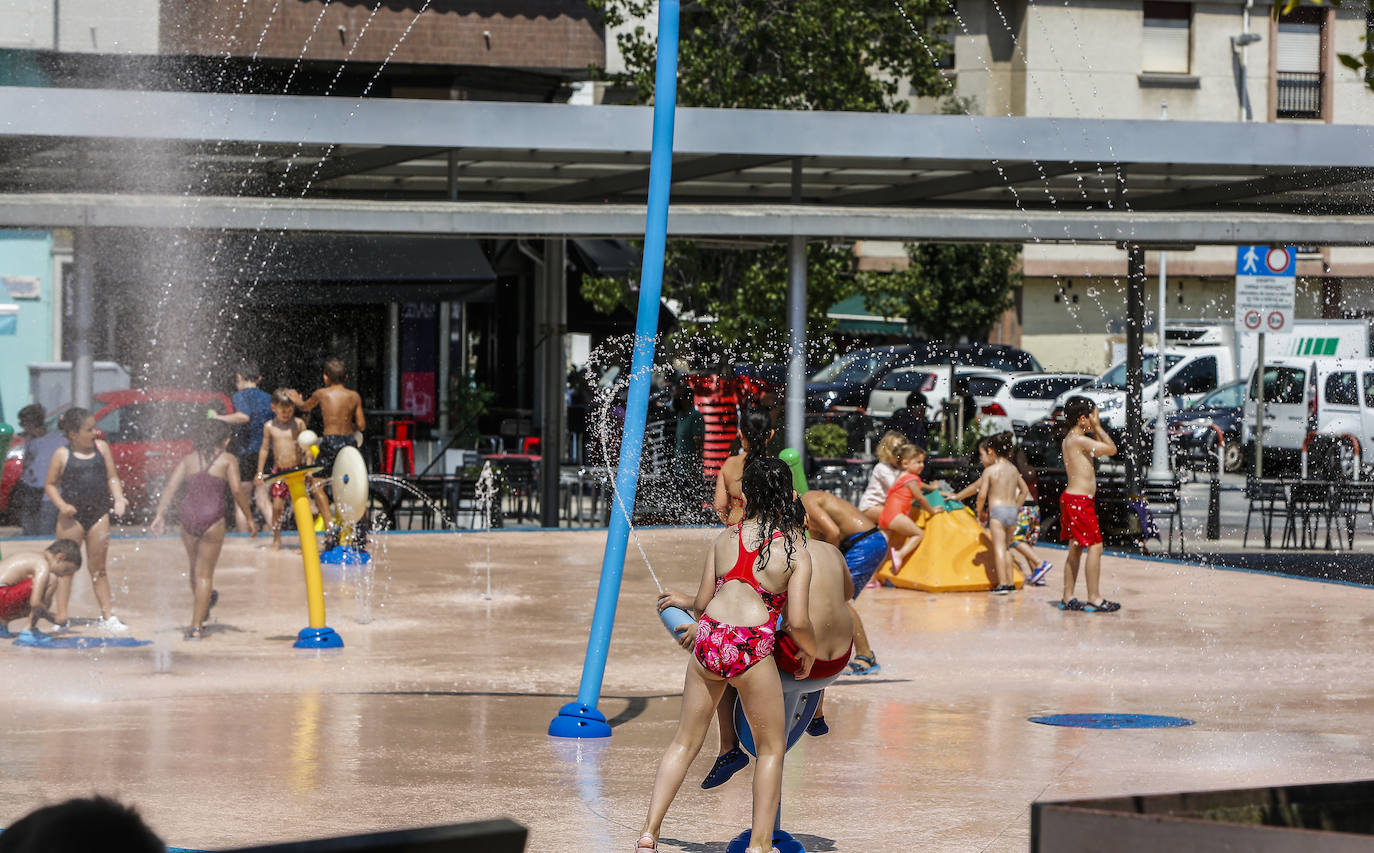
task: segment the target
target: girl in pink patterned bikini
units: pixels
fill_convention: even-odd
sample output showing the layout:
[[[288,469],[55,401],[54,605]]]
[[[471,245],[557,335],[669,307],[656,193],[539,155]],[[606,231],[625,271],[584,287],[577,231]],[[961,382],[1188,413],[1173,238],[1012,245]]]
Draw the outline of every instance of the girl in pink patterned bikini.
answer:
[[[654,784],[648,816],[636,850],[656,850],[662,821],[703,743],[711,718],[726,686],[738,689],[755,740],[756,752],[752,831],[747,853],[769,852],[780,790],[786,731],[781,684],[776,665],[755,666],[771,657],[780,613],[790,597],[788,632],[801,648],[802,678],[815,658],[816,644],[808,615],[811,562],[803,540],[804,530],[788,466],[777,458],[763,457],[746,463],[741,480],[745,518],[721,532],[708,552],[699,589],[693,608],[700,621],[687,627],[680,643],[694,652],[687,669],[680,722],[676,733],[660,762]]]

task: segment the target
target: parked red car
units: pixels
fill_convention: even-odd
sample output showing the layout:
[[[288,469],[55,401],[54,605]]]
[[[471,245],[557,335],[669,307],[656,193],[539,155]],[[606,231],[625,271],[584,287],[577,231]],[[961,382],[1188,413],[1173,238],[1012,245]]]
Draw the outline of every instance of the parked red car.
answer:
[[[108,442],[123,484],[123,489],[132,511],[145,515],[155,507],[161,488],[181,458],[191,451],[189,436],[195,425],[205,420],[210,409],[222,414],[233,410],[230,400],[226,395],[211,392],[175,389],[132,389],[94,394],[96,428],[101,437]],[[8,514],[10,493],[20,474],[23,441],[16,437],[0,474],[0,514]],[[68,405],[49,413],[48,427],[55,430],[57,421]]]

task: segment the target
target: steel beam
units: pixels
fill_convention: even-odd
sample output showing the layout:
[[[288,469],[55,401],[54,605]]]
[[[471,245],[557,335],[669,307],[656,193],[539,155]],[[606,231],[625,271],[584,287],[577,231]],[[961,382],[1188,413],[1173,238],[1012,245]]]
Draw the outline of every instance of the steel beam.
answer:
[[[526,193],[525,200],[537,202],[574,202],[607,197],[633,190],[647,190],[650,169],[644,168],[616,175],[589,179],[560,187]],[[673,169],[673,184],[754,168],[777,162],[783,158],[766,156],[716,155],[697,158],[680,164],[675,163]]]
[[[1224,184],[1203,185],[1161,192],[1139,197],[1133,202],[1134,209],[1140,211],[1179,209],[1190,209],[1253,198],[1351,183],[1366,179],[1369,175],[1352,174],[1350,170],[1318,169],[1271,175],[1251,180]]]
[[[1015,186],[1038,181],[1044,182],[1055,177],[1080,171],[1087,167],[1069,163],[1023,163],[1015,165],[921,180],[881,189],[834,196],[827,200],[844,204],[883,204],[908,202],[975,191],[992,187]]]
[[[1220,245],[1261,244],[1369,245],[1374,242],[1374,216],[1235,212],[1144,212],[1027,210],[944,207],[892,209],[786,204],[675,205],[669,213],[668,234],[677,237],[781,240],[796,234],[832,238],[985,242],[1049,242]],[[81,226],[378,233],[455,234],[479,237],[635,237],[642,233],[645,209],[642,205],[565,205],[494,202],[394,202],[365,200],[62,194],[0,194],[0,227],[77,228]]]

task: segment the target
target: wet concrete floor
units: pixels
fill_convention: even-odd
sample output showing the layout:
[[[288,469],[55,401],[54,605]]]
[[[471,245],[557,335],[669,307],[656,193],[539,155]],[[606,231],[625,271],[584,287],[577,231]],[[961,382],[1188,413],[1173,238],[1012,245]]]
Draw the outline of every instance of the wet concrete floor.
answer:
[[[298,652],[290,644],[307,617],[298,553],[271,553],[247,538],[230,539],[215,578],[222,597],[205,641],[182,640],[191,605],[178,540],[122,539],[112,546],[116,611],[149,646],[75,651],[0,646],[6,699],[0,725],[0,827],[45,802],[101,791],[135,804],[170,845],[208,849],[505,816],[530,826],[532,851],[630,850],[641,824],[655,765],[675,726],[686,656],[668,640],[652,609],[655,589],[632,542],[601,706],[616,726],[609,741],[562,741],[546,736],[548,720],[577,691],[604,540],[604,531],[391,535],[379,560],[369,620],[348,579],[327,581],[329,622],[347,642],[338,653]],[[883,668],[880,675],[842,678],[826,695],[829,736],[804,739],[788,757],[782,823],[812,851],[1025,851],[1032,800],[1374,777],[1374,748],[1367,734],[1374,702],[1365,672],[1371,656],[1374,589],[1108,557],[1103,589],[1126,608],[1113,615],[1066,614],[1046,605],[1058,596],[1059,568],[1046,586],[1007,597],[869,589],[859,605]],[[662,850],[714,853],[749,823],[749,771],[710,793],[696,787],[714,757],[714,731],[665,823]],[[643,548],[665,583],[691,590],[710,530],[640,531]],[[1197,720],[1189,728],[1125,731],[1054,728],[1027,723],[1028,716],[1062,711],[1173,714]],[[77,577],[73,617],[98,616],[85,572]],[[5,554],[43,547],[36,541],[6,541]],[[494,596],[483,598],[489,562]]]

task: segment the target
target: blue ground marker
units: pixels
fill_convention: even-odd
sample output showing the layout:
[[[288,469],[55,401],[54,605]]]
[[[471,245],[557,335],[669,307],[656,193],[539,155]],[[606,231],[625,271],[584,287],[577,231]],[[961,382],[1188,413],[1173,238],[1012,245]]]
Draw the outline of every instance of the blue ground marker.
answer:
[[[41,639],[35,637],[27,631],[22,631],[14,641],[15,646],[54,649],[85,649],[101,647],[136,647],[150,645],[152,641],[140,640],[130,637],[108,637],[62,636],[43,635]]]
[[[1194,725],[1195,721],[1180,717],[1140,714],[1123,714],[1102,713],[1098,714],[1066,714],[1035,716],[1027,718],[1030,722],[1043,725],[1100,729],[1127,729],[1176,728]]]

